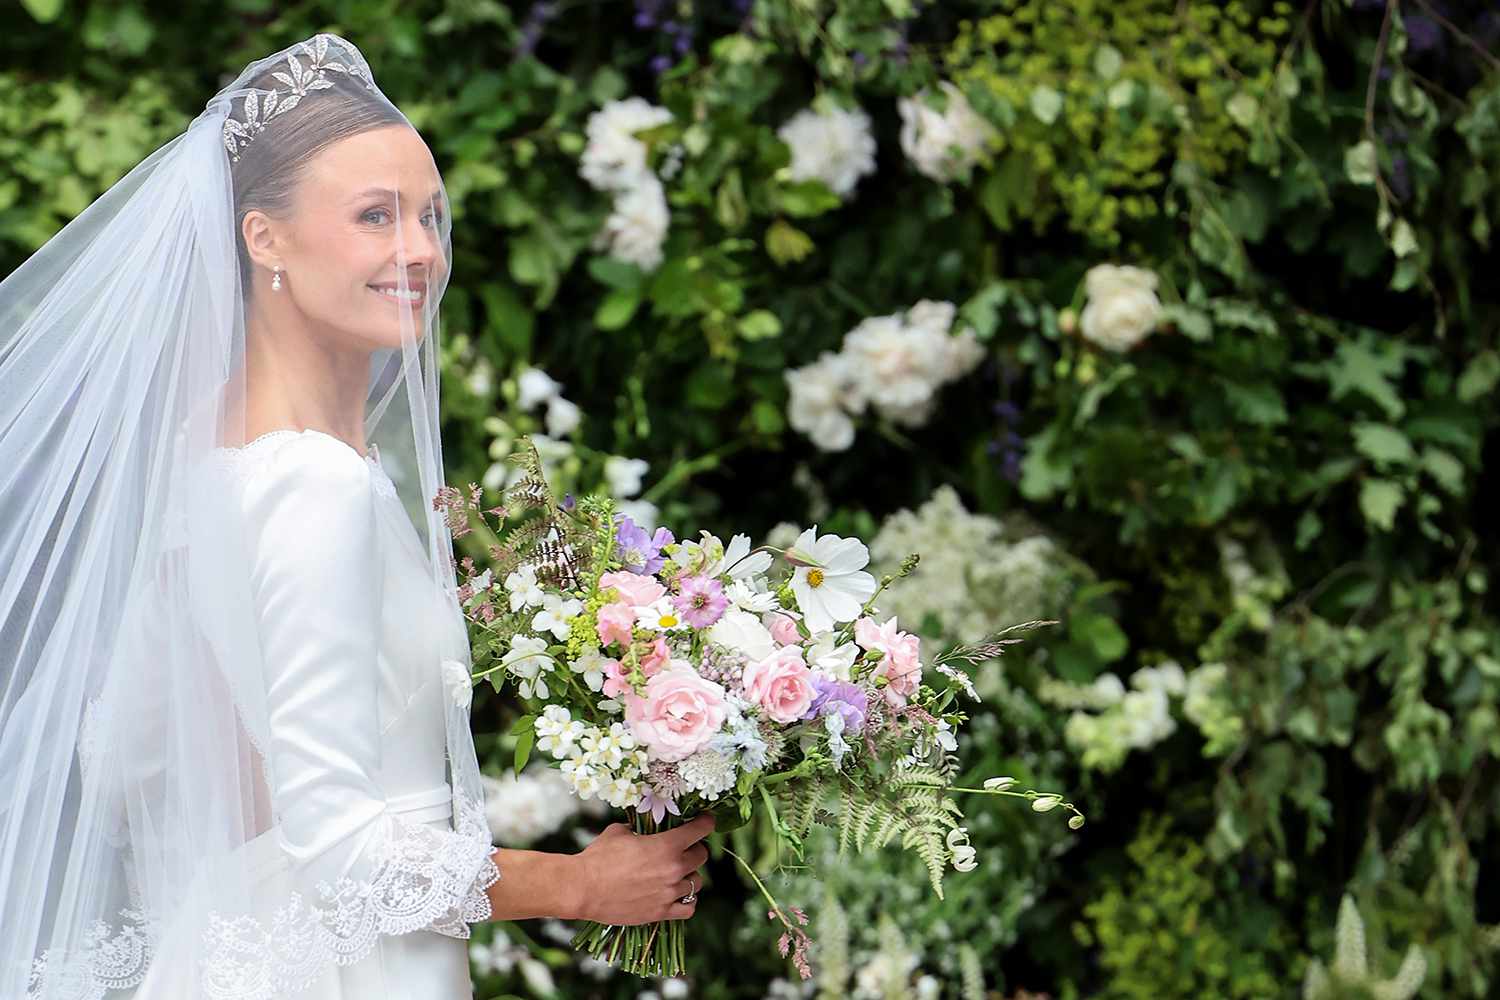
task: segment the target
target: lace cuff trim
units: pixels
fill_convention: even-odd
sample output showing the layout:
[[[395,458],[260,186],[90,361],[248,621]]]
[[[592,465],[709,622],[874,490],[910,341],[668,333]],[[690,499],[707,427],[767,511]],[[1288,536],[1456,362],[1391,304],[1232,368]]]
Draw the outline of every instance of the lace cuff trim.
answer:
[[[469,924],[490,919],[492,911],[486,890],[500,878],[482,805],[460,792],[454,794],[458,828],[451,830],[388,816],[389,835],[376,851],[370,877],[318,883],[318,902],[309,902],[294,891],[268,927],[252,915],[227,920],[212,914],[203,935],[204,957],[201,988],[211,1000],[268,1000],[309,988],[332,965],[347,966],[367,956],[382,935],[398,935],[424,929],[457,938],[470,938]],[[63,996],[80,1000],[102,1000],[107,990],[128,988],[142,983],[159,940],[160,923],[138,909],[121,910],[126,923],[115,933],[101,920],[80,952],[64,958],[45,951],[34,963],[27,998]]]

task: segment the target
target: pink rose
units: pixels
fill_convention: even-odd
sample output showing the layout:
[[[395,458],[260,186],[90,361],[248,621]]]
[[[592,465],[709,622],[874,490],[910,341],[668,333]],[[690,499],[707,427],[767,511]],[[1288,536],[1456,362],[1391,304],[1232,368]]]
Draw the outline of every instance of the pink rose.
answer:
[[[671,651],[665,639],[658,636],[641,659],[642,671],[649,677],[659,672],[671,662]]]
[[[779,612],[768,612],[761,621],[769,630],[774,641],[780,646],[795,645],[802,645],[802,636],[798,630],[796,621],[787,614]]]
[[[616,642],[625,647],[630,644],[636,619],[636,615],[632,606],[624,602],[615,602],[602,606],[598,612],[596,629],[600,644],[606,646]]]
[[[671,762],[680,761],[703,747],[721,728],[727,715],[726,693],[721,686],[700,676],[694,670],[673,668],[658,673],[647,681],[644,696],[627,695],[625,715],[632,734],[644,745],[653,759]]]
[[[797,646],[783,646],[767,657],[750,663],[744,669],[742,683],[749,699],[762,707],[773,721],[783,723],[795,722],[807,712],[815,696],[811,672],[804,662],[801,648]]]
[[[605,677],[602,689],[603,696],[613,699],[617,698],[632,691],[629,679],[629,670],[617,659],[607,659],[603,665]]]
[[[861,618],[855,624],[855,637],[858,644],[868,650],[876,650],[886,654],[874,671],[874,676],[885,676],[888,680],[883,692],[887,701],[898,707],[904,705],[907,697],[915,693],[921,679],[922,669],[919,656],[920,641],[918,636],[897,629],[896,618],[892,617],[879,626],[869,618]]]
[[[623,571],[614,571],[603,575],[599,580],[600,589],[613,588],[619,593],[621,601],[633,607],[639,607],[652,604],[666,594],[666,588],[651,576]]]

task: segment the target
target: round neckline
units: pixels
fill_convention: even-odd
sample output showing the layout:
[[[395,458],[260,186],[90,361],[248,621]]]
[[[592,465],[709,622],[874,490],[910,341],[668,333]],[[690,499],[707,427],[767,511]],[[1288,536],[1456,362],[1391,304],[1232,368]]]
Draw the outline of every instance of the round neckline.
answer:
[[[362,453],[346,441],[334,435],[312,428],[301,429],[279,428],[261,434],[239,446],[220,446],[220,450],[232,452],[244,451],[264,441],[283,435],[301,436],[307,434],[315,434],[332,440],[347,448],[366,461],[378,467],[380,466],[378,448],[374,441],[370,443],[367,451]]]

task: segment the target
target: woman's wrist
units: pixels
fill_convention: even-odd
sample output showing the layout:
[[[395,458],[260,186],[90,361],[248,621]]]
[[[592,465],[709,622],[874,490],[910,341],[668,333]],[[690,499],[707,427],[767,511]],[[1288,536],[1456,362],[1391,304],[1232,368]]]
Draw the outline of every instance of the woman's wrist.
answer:
[[[515,920],[549,917],[564,920],[581,919],[585,908],[584,890],[578,869],[578,856],[518,849],[496,848],[491,856],[500,871],[500,879],[486,890],[490,900],[493,920]]]

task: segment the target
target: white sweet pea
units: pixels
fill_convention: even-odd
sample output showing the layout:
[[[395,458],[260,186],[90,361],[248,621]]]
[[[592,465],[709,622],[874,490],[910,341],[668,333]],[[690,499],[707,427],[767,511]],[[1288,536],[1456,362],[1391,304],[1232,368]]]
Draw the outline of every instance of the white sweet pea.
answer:
[[[473,681],[469,669],[464,662],[445,658],[442,662],[442,676],[454,705],[462,709],[468,709],[472,702]]]
[[[796,565],[791,586],[811,633],[830,630],[837,623],[853,621],[859,615],[863,605],[875,592],[877,585],[874,577],[862,569],[869,563],[869,551],[860,540],[829,534],[818,538],[815,526],[804,531],[787,553],[787,558]]]

